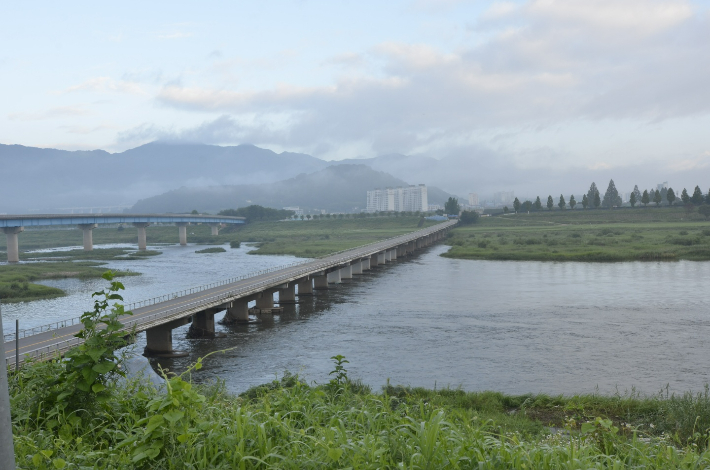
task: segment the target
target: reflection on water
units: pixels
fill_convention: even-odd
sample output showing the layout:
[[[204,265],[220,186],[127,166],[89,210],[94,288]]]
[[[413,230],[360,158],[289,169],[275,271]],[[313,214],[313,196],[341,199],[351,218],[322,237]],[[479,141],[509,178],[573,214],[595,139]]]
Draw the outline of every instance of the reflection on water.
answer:
[[[452,260],[437,256],[448,248],[437,246],[424,253],[365,273],[285,309],[284,313],[258,323],[217,328],[226,335],[214,340],[186,340],[184,327],[174,331],[175,348],[190,352],[187,358],[159,361],[162,366],[179,372],[197,358],[215,350],[230,350],[209,357],[195,380],[224,379],[229,389],[236,392],[269,381],[286,370],[298,372],[310,381],[325,382],[332,367],[331,355],[343,354],[350,360],[349,373],[376,388],[389,382],[427,387],[460,386],[467,390],[496,390],[512,393],[582,393],[639,390],[651,394],[668,384],[673,391],[700,390],[709,380],[705,359],[710,355],[708,301],[703,290],[703,280],[710,276],[710,263],[701,262],[592,264],[586,263],[514,262]],[[136,279],[146,289],[159,285],[154,294],[132,296],[132,300],[226,277],[231,260],[193,255],[183,263],[179,251],[171,263],[171,252],[180,247],[168,247],[164,256],[138,262],[145,265],[135,270],[154,273]],[[240,262],[255,262],[261,267],[283,264],[294,258],[241,255]],[[181,285],[168,288],[160,279],[183,280]],[[140,337],[135,350],[141,352],[145,341]]]

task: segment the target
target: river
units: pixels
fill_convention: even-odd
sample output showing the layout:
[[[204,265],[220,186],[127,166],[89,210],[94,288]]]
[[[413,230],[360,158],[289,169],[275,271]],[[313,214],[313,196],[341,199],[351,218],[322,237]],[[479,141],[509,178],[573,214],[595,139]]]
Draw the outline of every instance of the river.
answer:
[[[494,390],[509,393],[624,393],[633,389],[650,395],[667,386],[673,391],[699,391],[709,382],[707,360],[710,355],[710,316],[703,281],[710,277],[709,262],[599,263],[515,262],[455,260],[438,256],[449,248],[439,244],[420,254],[376,268],[291,307],[270,321],[218,328],[225,336],[214,340],[185,340],[186,326],[174,331],[174,347],[190,352],[189,358],[161,360],[160,365],[178,371],[210,351],[230,349],[205,360],[205,367],[193,377],[199,381],[222,378],[230,391],[238,392],[281,376],[285,370],[298,373],[308,381],[325,382],[332,367],[331,355],[346,355],[350,377],[359,378],[376,389],[387,383],[429,387],[460,387],[466,390]],[[126,302],[163,294],[268,267],[297,261],[291,256],[248,256],[249,247],[216,254],[194,254],[196,247],[162,246],[163,255],[142,260],[110,262],[108,267],[141,271],[144,276],[124,278]],[[68,290],[69,296],[58,299],[2,306],[6,333],[18,317],[23,328],[73,316],[91,307],[90,293],[102,287],[104,281],[68,279],[44,282]],[[142,334],[134,349],[139,354],[145,344]]]

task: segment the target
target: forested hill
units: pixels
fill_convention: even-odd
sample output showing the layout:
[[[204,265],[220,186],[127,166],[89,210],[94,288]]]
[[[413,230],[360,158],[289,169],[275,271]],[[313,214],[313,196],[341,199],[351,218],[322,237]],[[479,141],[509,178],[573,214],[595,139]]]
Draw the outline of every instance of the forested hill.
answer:
[[[142,200],[133,206],[131,212],[139,213],[188,212],[194,209],[203,212],[214,212],[225,209],[255,204],[276,208],[291,206],[297,206],[309,209],[323,209],[329,212],[358,211],[365,207],[367,190],[386,187],[406,186],[408,183],[383,172],[376,171],[365,165],[346,164],[330,166],[314,173],[304,174],[271,184],[225,185],[202,188],[182,188]],[[442,204],[451,195],[437,188],[428,187],[429,204]]]

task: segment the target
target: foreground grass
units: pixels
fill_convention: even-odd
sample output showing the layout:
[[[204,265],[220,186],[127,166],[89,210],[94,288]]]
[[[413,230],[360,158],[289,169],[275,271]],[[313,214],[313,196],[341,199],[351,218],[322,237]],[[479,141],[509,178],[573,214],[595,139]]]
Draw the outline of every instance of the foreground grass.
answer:
[[[705,451],[710,423],[710,399],[707,394],[661,398],[583,396],[579,397],[511,396],[490,392],[468,393],[458,390],[431,390],[388,387],[376,394],[358,382],[312,387],[292,375],[236,396],[230,395],[219,385],[193,386],[187,377],[172,377],[161,390],[141,380],[110,384],[109,397],[99,402],[87,402],[77,411],[40,408],[52,377],[59,376],[59,363],[35,364],[10,377],[17,468],[37,469],[54,468],[263,469],[394,468],[417,469],[474,469],[706,468],[710,463]]]
[[[87,279],[92,278],[100,278],[106,270],[100,263],[84,261],[79,262],[59,261],[61,262],[37,263],[6,265],[0,265],[0,301],[5,302],[17,302],[60,297],[65,295],[63,290],[34,283],[34,281],[50,279],[73,278]],[[123,276],[138,275],[138,273],[126,271],[118,271],[117,276]]]
[[[452,247],[444,256],[453,258],[503,260],[590,261],[710,260],[710,222],[695,212],[689,213],[683,208],[644,208],[646,209],[554,211],[480,218],[479,224],[455,228],[447,241]]]

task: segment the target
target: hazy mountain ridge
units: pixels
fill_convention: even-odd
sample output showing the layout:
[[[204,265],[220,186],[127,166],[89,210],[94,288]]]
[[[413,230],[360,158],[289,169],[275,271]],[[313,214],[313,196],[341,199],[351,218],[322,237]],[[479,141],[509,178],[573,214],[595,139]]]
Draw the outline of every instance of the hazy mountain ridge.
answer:
[[[158,212],[188,212],[194,209],[201,211],[214,212],[224,209],[240,207],[251,204],[257,204],[269,207],[280,208],[287,206],[296,206],[314,209],[323,209],[329,212],[354,211],[364,209],[366,202],[366,191],[375,187],[406,186],[406,182],[386,173],[374,170],[366,165],[343,164],[333,165],[314,173],[304,174],[279,182],[260,185],[240,185],[218,186],[203,188],[182,188],[139,201],[130,211],[135,213]],[[450,195],[439,189],[428,187],[430,203],[442,204]]]

